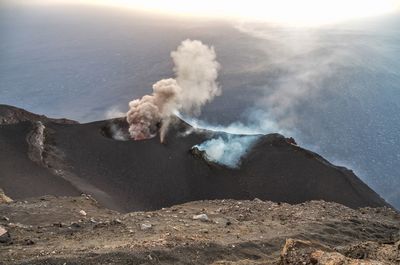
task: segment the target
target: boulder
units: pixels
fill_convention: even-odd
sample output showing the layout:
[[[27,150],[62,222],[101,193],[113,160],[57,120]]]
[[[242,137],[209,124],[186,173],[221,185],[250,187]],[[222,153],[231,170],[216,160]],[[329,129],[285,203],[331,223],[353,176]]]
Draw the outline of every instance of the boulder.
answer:
[[[9,233],[4,227],[0,226],[0,244],[6,244],[10,242],[11,242],[11,237]]]
[[[9,203],[13,201],[10,197],[7,196],[1,188],[0,189],[0,204],[3,203]]]

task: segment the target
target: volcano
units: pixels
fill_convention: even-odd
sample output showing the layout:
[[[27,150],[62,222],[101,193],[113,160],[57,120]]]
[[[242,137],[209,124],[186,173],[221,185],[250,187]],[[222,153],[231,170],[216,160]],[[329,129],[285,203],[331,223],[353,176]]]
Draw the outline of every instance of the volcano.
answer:
[[[389,206],[382,198],[364,183],[350,170],[332,164],[317,154],[296,145],[293,140],[278,134],[269,134],[261,136],[242,160],[239,168],[230,168],[210,161],[203,152],[193,147],[223,132],[216,132],[195,129],[176,116],[162,145],[158,137],[137,141],[132,140],[124,141],[115,140],[113,136],[115,128],[123,134],[128,134],[128,125],[124,118],[99,121],[83,124],[65,119],[52,119],[17,108],[0,104],[0,186],[9,197],[16,199],[46,195],[66,195],[75,196],[82,193],[89,194],[106,207],[123,212],[139,210],[153,210],[195,200],[228,199],[252,199],[256,198],[278,202],[299,203],[312,200],[322,200],[339,203],[352,208]],[[186,136],[188,130],[193,131]]]

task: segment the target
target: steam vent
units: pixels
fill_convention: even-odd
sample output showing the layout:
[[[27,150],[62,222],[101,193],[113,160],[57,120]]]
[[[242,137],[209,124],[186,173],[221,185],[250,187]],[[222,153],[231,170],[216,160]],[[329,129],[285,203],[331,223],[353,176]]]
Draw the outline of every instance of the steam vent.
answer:
[[[252,199],[256,198],[278,202],[299,203],[311,200],[323,200],[329,202],[336,202],[352,208],[368,206],[388,206],[384,200],[357,177],[351,170],[333,165],[317,154],[297,146],[293,140],[278,134],[261,135],[241,159],[238,167],[233,168],[214,162],[208,158],[206,153],[194,147],[217,136],[228,137],[226,133],[195,129],[177,117],[173,117],[163,145],[158,137],[137,141],[129,140],[129,126],[123,118],[81,124],[67,119],[52,119],[6,105],[0,105],[0,186],[8,196],[15,200],[46,195],[76,196],[83,193],[91,195],[103,206],[124,212],[139,210],[154,210],[196,200],[227,199]]]

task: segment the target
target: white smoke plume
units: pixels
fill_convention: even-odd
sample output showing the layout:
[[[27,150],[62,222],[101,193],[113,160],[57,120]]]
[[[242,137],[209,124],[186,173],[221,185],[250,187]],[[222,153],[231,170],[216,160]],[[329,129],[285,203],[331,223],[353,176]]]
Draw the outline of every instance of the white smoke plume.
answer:
[[[261,137],[264,135],[272,133],[278,133],[286,137],[297,138],[297,130],[293,129],[284,129],[270,117],[270,115],[263,111],[259,110],[253,110],[247,114],[247,120],[244,122],[235,122],[224,126],[222,125],[215,125],[193,118],[184,117],[178,114],[181,119],[190,124],[192,129],[184,134],[183,137],[197,130],[205,130],[222,133],[215,137],[193,147],[205,152],[207,159],[213,162],[224,165],[231,168],[239,168],[242,160]]]
[[[256,142],[260,136],[258,135],[237,135],[227,134],[224,138],[222,136],[206,141],[199,145],[193,146],[202,151],[205,151],[207,159],[214,162],[233,168],[239,167],[241,160]]]
[[[125,141],[129,140],[129,135],[127,135],[127,133],[117,125],[115,124],[111,124],[109,128],[109,132],[112,139],[119,141]]]
[[[196,130],[201,129],[217,132],[222,132],[223,134],[197,145],[193,147],[205,152],[207,159],[213,162],[224,165],[231,168],[236,168],[240,167],[242,159],[254,145],[261,136],[270,133],[279,133],[288,136],[288,135],[293,136],[295,132],[281,129],[264,111],[254,110],[248,113],[246,122],[235,122],[225,126],[219,125],[215,125],[199,120],[193,118],[185,117],[179,114],[177,115],[186,122],[191,125],[191,131],[186,132],[184,136],[191,133]]]
[[[217,82],[218,72],[220,66],[216,59],[216,54],[213,47],[209,47],[197,40],[188,40],[183,41],[176,51],[170,52],[174,63],[175,78],[165,79],[156,82],[153,86],[153,93],[132,101],[129,104],[130,109],[127,113],[127,120],[131,137],[136,140],[152,138],[159,132],[161,142],[163,142],[169,125],[171,116],[178,111],[187,114],[198,115],[203,105],[210,101],[216,96],[220,95],[221,92]]]

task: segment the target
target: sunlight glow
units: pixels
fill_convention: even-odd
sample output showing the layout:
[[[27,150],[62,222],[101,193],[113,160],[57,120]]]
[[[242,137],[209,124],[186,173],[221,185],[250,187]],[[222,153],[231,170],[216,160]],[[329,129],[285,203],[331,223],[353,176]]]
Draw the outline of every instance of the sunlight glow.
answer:
[[[399,10],[400,0],[195,0],[197,1],[183,0],[76,0],[76,1],[94,4],[102,4],[129,7],[140,10],[183,16],[195,17],[230,18],[279,23],[301,26],[310,26],[327,24],[360,18],[381,15]],[[62,2],[73,2],[66,0]]]
[[[206,16],[220,18],[234,18],[255,20],[296,25],[316,25],[333,23],[353,19],[379,15],[394,11],[399,5],[399,1],[387,0],[278,0],[204,0],[194,1],[172,0],[119,0],[118,3],[145,10],[170,13],[182,15]]]

